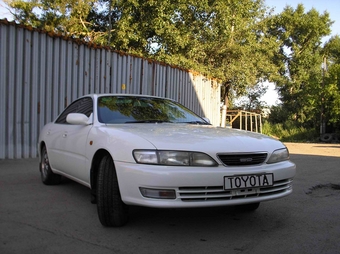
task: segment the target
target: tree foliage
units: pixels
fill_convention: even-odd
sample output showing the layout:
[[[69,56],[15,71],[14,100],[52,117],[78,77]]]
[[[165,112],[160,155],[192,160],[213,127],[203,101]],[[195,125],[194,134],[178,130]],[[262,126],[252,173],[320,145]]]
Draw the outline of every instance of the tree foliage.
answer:
[[[270,33],[280,41],[280,49],[274,57],[275,64],[280,67],[280,75],[273,79],[279,89],[279,93],[282,104],[282,108],[286,114],[286,118],[296,122],[296,124],[309,128],[319,127],[324,93],[323,88],[325,74],[322,68],[324,56],[321,38],[330,34],[330,27],[332,23],[327,12],[321,14],[313,8],[306,13],[302,4],[299,4],[296,9],[289,6],[286,7],[283,12],[272,17]]]
[[[58,1],[50,0],[31,0],[27,1],[17,0],[7,0],[9,6],[13,9],[12,13],[16,21],[22,24],[28,25],[48,31],[52,31],[58,33],[62,33],[66,35],[84,39],[91,41],[96,41],[104,34],[95,30],[95,25],[93,21],[87,19],[90,13],[96,6],[96,0],[56,0]]]
[[[268,86],[262,83],[257,83],[254,87],[248,88],[247,89],[246,95],[241,98],[237,103],[235,103],[237,108],[248,111],[260,111],[261,114],[261,110],[269,106],[263,101],[261,101],[261,97],[265,94],[268,88]]]
[[[326,120],[333,125],[336,130],[340,131],[340,36],[335,36],[328,41],[324,47],[323,51],[325,57],[327,66],[325,66],[327,72],[324,74],[323,89],[324,104],[325,112],[324,110]]]

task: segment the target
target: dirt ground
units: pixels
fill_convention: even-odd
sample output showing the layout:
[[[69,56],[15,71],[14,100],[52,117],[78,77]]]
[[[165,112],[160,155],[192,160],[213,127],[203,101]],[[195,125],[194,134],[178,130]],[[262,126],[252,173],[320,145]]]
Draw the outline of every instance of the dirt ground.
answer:
[[[340,144],[326,143],[285,143],[285,144],[289,150],[290,154],[294,154],[313,155],[327,156],[336,157],[340,157]]]

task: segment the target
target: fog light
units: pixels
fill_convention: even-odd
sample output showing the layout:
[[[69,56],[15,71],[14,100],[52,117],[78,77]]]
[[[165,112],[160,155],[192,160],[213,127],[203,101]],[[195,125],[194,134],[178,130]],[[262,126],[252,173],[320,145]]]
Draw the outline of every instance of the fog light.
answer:
[[[140,188],[141,193],[144,197],[158,199],[175,199],[176,197],[175,190],[159,189],[158,189]]]

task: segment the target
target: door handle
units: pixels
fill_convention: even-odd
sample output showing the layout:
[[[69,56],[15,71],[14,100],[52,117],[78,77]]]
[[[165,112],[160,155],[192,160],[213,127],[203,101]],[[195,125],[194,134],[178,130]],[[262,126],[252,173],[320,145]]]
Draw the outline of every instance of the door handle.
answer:
[[[67,133],[65,133],[61,136],[64,138],[68,137],[67,136]]]

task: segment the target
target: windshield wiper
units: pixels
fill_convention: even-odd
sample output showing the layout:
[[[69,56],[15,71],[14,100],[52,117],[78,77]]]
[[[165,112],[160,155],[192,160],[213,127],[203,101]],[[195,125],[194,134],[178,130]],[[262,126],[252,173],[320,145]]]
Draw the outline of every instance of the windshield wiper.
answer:
[[[171,123],[171,121],[157,120],[153,119],[155,120],[141,120],[129,121],[124,122],[126,123]]]
[[[180,122],[183,123],[191,124],[206,125],[211,125],[209,123],[201,121],[191,121],[187,122]]]

